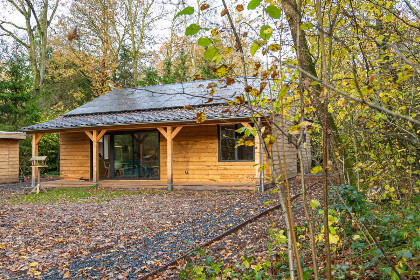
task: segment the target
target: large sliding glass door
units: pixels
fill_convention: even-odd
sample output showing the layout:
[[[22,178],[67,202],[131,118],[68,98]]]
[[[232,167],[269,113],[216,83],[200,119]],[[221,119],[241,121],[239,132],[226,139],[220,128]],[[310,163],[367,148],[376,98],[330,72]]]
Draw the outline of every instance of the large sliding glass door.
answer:
[[[109,178],[122,179],[146,179],[151,180],[160,178],[160,156],[159,133],[156,131],[148,131],[144,132],[112,133],[108,135],[108,141],[103,141],[103,145],[99,150],[103,152],[103,155],[99,154],[100,164],[104,165],[103,172],[99,175],[103,179]],[[109,159],[103,156],[105,151],[109,151]]]
[[[151,132],[147,133],[140,133],[137,139],[137,144],[139,148],[139,169],[138,178],[147,179],[159,179],[160,163],[160,157],[159,132]]]
[[[122,134],[121,135],[115,134],[113,143],[114,159],[113,163],[114,175],[115,178],[121,177],[128,178],[135,178],[138,173],[139,159],[139,146],[135,145],[134,136],[136,134]]]

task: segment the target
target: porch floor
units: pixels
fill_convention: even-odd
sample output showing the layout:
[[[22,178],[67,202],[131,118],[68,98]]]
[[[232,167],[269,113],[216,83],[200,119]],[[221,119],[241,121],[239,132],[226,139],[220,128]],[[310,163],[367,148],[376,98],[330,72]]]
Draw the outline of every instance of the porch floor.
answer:
[[[256,186],[251,184],[231,183],[203,183],[180,182],[178,183],[174,183],[173,190],[255,190]],[[103,188],[126,189],[137,189],[141,188],[158,189],[167,190],[167,184],[163,182],[159,181],[126,180],[100,180],[98,183],[98,187]],[[56,181],[41,182],[41,188],[53,188],[76,187],[88,187],[93,185],[94,183],[90,181],[68,180],[61,179]]]

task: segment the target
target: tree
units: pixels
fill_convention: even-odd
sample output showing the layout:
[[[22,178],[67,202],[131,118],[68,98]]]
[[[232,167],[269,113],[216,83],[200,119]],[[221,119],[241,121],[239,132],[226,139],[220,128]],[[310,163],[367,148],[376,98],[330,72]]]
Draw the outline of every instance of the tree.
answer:
[[[21,26],[4,18],[0,20],[0,29],[4,35],[11,37],[14,41],[23,47],[28,51],[30,64],[32,73],[32,81],[36,96],[38,95],[44,80],[48,55],[48,35],[50,27],[56,13],[59,4],[59,0],[57,0],[52,4],[47,0],[38,1],[34,3],[28,0],[3,0],[4,5],[12,8],[12,14],[20,14],[24,19],[25,25]]]
[[[158,9],[158,8],[154,0],[125,0],[120,4],[124,15],[121,20],[122,29],[127,31],[127,49],[131,58],[132,64],[132,80],[130,84],[134,87],[139,79],[139,63],[142,55],[142,51],[145,47],[145,42],[149,42],[154,39],[150,35],[156,21],[164,16],[164,10]]]
[[[98,0],[86,1],[74,0],[70,8],[70,14],[60,19],[60,34],[68,34],[72,28],[77,27],[78,40],[69,41],[61,41],[60,44],[72,57],[72,61],[81,67],[83,72],[90,80],[92,87],[93,97],[99,96],[109,91],[114,87],[118,86],[113,79],[115,75],[118,64],[118,59],[123,43],[125,31],[120,29],[117,24],[118,10],[118,1],[110,0]]]
[[[0,130],[7,130],[14,131],[22,127],[30,124],[39,119],[39,110],[37,106],[37,98],[34,97],[31,90],[32,86],[32,81],[30,73],[30,67],[26,64],[24,56],[20,55],[18,49],[6,58],[5,63],[0,68],[0,77],[3,77],[0,81]]]
[[[201,34],[197,43],[205,48],[204,56],[215,75],[226,78],[226,84],[241,82],[234,76],[244,75],[244,91],[241,96],[227,103],[236,106],[245,106],[253,112],[254,129],[248,131],[264,140],[266,155],[275,178],[274,183],[280,185],[279,198],[284,213],[286,228],[292,233],[288,237],[291,242],[289,260],[295,259],[299,280],[303,277],[293,224],[293,216],[286,173],[282,175],[281,156],[275,165],[270,158],[286,152],[282,146],[286,135],[291,133],[303,168],[301,150],[303,132],[309,128],[307,118],[317,119],[317,123],[309,131],[323,130],[323,169],[318,162],[313,169],[313,174],[324,170],[324,186],[323,233],[319,234],[318,240],[324,239],[327,272],[325,277],[332,278],[328,238],[336,250],[339,238],[330,221],[335,219],[328,205],[331,185],[344,183],[353,185],[370,194],[370,199],[380,199],[392,197],[399,202],[408,192],[405,182],[420,184],[417,171],[413,171],[420,163],[416,159],[420,123],[419,118],[418,79],[420,61],[419,57],[418,24],[420,14],[417,6],[408,1],[348,1],[344,0],[307,2],[296,0],[285,0],[280,3],[256,1],[248,2],[247,10],[256,10],[255,18],[243,20],[232,17],[232,11],[244,11],[242,4],[230,9],[224,0],[220,15],[229,21],[227,36],[219,36],[219,30],[213,22],[204,22],[200,26],[191,24],[186,30],[187,35]],[[363,232],[384,256],[383,261],[395,277],[406,279],[402,272],[404,265],[393,260],[392,253],[388,255],[369,227],[363,224]],[[322,258],[316,258],[315,229],[311,225],[311,218],[305,196],[305,181],[302,174],[303,205],[309,230],[313,270],[317,279],[317,264]],[[237,71],[221,46],[232,44],[233,40],[232,54],[238,59],[243,71]],[[275,129],[265,136],[257,119],[262,116]],[[250,64],[246,59],[255,55],[262,56],[261,62]],[[242,44],[244,37],[252,41],[249,49]],[[289,262],[290,278],[294,278],[294,264]],[[382,195],[372,195],[380,185]],[[327,171],[340,175],[334,178],[329,177]],[[258,80],[248,79],[252,75]],[[269,152],[271,143],[274,149]],[[400,158],[401,151],[405,160]]]

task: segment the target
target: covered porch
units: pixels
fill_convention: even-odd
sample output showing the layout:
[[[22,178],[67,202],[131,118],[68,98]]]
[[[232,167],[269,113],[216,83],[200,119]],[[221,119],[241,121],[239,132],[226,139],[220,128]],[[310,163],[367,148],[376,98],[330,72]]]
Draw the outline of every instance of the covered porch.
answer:
[[[230,127],[230,131],[240,126],[251,127],[248,119],[196,124],[186,123],[175,123],[164,126],[150,126],[144,125],[101,127],[55,131],[36,132],[32,134],[34,156],[38,155],[38,144],[45,133],[60,132],[60,180],[41,183],[41,187],[49,188],[58,187],[86,187],[94,185],[105,188],[148,188],[172,190],[254,190],[260,188],[264,171],[258,170],[263,157],[261,150],[259,138],[254,139],[255,145],[246,151],[250,155],[244,160],[222,160],[220,154],[222,149],[220,137],[221,127]],[[269,174],[265,174],[265,182],[269,184]]]

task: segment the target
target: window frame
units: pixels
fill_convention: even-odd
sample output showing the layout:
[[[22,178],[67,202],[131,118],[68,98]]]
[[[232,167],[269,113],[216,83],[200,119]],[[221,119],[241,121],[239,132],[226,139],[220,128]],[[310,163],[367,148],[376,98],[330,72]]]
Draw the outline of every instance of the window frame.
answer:
[[[234,154],[235,154],[235,159],[233,160],[226,160],[222,159],[221,148],[222,141],[221,136],[221,130],[223,126],[225,126],[234,125],[235,127],[235,146],[237,145],[237,141],[238,139],[236,136],[237,133],[236,130],[240,128],[241,124],[226,124],[224,125],[218,125],[217,129],[218,133],[218,162],[255,162],[255,145],[252,146],[252,159],[243,160],[239,160],[238,157],[238,149],[236,146]]]

